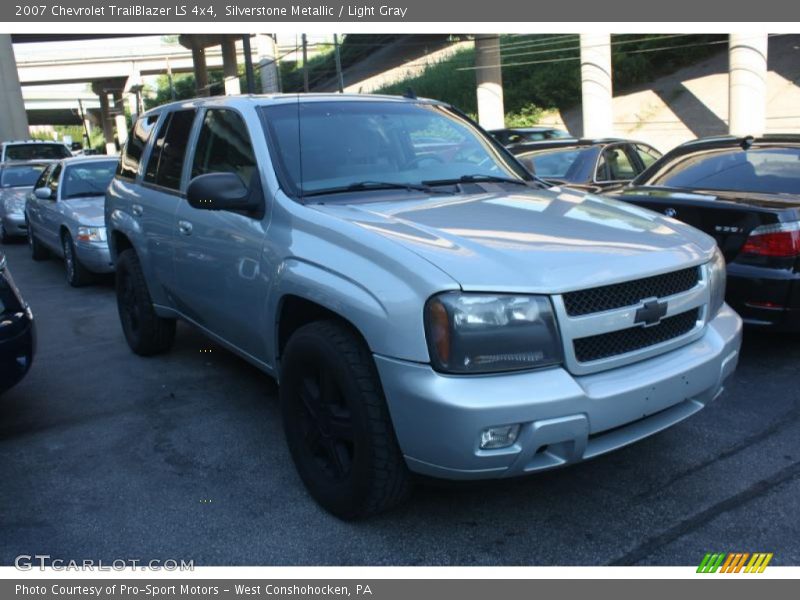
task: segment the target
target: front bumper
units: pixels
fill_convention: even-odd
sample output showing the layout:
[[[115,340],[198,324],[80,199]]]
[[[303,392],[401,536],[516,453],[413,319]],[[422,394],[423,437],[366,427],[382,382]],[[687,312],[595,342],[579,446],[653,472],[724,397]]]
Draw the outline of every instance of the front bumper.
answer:
[[[25,237],[27,234],[27,228],[24,215],[13,213],[5,213],[2,218],[2,224],[6,235],[16,237]]]
[[[626,366],[584,376],[573,376],[562,368],[487,376],[448,376],[436,372],[428,365],[401,361],[379,356],[375,357],[400,447],[412,472],[453,480],[508,477],[544,470],[595,457],[652,435],[694,414],[720,394],[724,380],[734,372],[739,356],[742,321],[727,304],[709,324],[701,338],[673,351]],[[519,438],[511,447],[494,450],[479,449],[480,432],[488,427],[521,423]]]
[[[75,250],[77,258],[83,266],[91,272],[101,274],[114,272],[114,266],[107,243],[97,243],[77,242]]]

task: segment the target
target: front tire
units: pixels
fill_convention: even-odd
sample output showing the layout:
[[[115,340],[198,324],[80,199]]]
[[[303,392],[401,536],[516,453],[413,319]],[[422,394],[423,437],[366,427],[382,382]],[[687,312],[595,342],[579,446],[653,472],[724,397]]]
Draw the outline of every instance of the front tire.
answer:
[[[93,274],[83,266],[78,257],[76,252],[74,243],[69,232],[63,231],[61,238],[67,282],[71,287],[81,287],[90,283],[93,279]]]
[[[173,345],[176,327],[176,320],[159,317],[155,312],[138,257],[133,249],[128,249],[119,254],[116,263],[116,292],[119,315],[125,337],[132,351],[141,356],[151,356],[167,352]]]
[[[282,360],[280,395],[283,423],[289,449],[299,474],[313,498],[325,509],[339,518],[347,520],[365,517],[394,507],[408,496],[411,486],[409,473],[397,442],[372,355],[360,337],[343,323],[331,320],[312,323],[297,330],[288,341]]]
[[[49,252],[36,238],[30,223],[28,223],[27,230],[27,239],[31,254],[32,259],[36,262],[46,260],[49,256]]]

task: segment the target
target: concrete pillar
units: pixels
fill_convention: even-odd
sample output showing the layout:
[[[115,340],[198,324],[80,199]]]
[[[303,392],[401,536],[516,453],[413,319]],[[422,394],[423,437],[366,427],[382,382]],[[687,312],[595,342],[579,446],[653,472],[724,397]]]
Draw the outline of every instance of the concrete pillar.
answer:
[[[221,44],[223,64],[223,70],[225,90],[225,95],[236,95],[241,94],[240,84],[238,76],[237,56],[236,55],[235,36],[225,36]]]
[[[114,139],[114,127],[110,112],[110,107],[108,95],[106,91],[101,89],[94,92],[98,94],[100,103],[100,119],[103,132],[106,150],[106,154],[112,155],[116,153],[116,147]]]
[[[27,139],[29,135],[28,122],[23,99],[11,38],[10,34],[0,34],[0,107],[0,141],[14,139]]]
[[[192,53],[196,89],[197,96],[209,96],[210,92],[208,86],[208,74],[204,48],[195,43],[191,47]]]
[[[480,35],[475,38],[475,61],[476,73],[478,118],[480,125],[486,129],[498,129],[505,127],[505,120],[502,77],[500,49],[500,40],[498,35]]]
[[[261,83],[261,93],[280,93],[280,85],[278,65],[276,58],[277,52],[275,41],[272,35],[264,34],[257,34],[256,39],[260,83]]]
[[[610,137],[614,135],[612,99],[613,98],[610,35],[606,34],[580,34],[580,47],[582,98],[583,137],[588,138]]]
[[[729,39],[729,134],[739,137],[748,135],[759,136],[764,134],[766,128],[767,74],[768,34],[745,34],[730,34]]]

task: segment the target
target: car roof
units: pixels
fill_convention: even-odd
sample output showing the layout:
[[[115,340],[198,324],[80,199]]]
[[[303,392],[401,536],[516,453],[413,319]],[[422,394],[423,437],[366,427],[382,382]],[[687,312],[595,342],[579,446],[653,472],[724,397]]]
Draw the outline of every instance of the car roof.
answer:
[[[704,137],[689,141],[680,145],[675,149],[694,149],[730,147],[769,143],[800,144],[800,134],[780,133],[766,134],[758,137],[752,136],[735,136],[729,135]]]
[[[285,94],[252,94],[228,96],[218,96],[192,99],[167,103],[151,109],[143,113],[142,116],[148,116],[179,108],[195,108],[207,106],[232,107],[275,105],[293,103],[338,102],[391,102],[417,104],[421,103],[448,106],[448,103],[426,98],[372,94],[311,93],[287,93]]]
[[[4,145],[17,145],[38,144],[42,144],[67,145],[62,142],[54,140],[45,140],[29,139],[27,140],[7,140],[1,143]]]
[[[514,154],[518,154],[526,152],[531,152],[539,150],[552,149],[564,147],[584,146],[586,147],[604,145],[619,143],[644,144],[646,143],[635,140],[620,138],[561,138],[557,139],[536,141],[514,144],[508,147]]]
[[[27,159],[17,160],[11,159],[0,163],[0,168],[4,168],[14,166],[29,166],[48,165],[54,162],[57,162],[58,159]]]
[[[554,126],[531,126],[529,127],[515,127],[503,128],[490,130],[489,129],[490,133],[509,132],[534,132],[557,131],[566,131],[562,129]]]
[[[69,157],[59,160],[65,164],[65,166],[77,164],[104,161],[111,161],[118,162],[120,157],[113,155],[100,155],[86,155]]]

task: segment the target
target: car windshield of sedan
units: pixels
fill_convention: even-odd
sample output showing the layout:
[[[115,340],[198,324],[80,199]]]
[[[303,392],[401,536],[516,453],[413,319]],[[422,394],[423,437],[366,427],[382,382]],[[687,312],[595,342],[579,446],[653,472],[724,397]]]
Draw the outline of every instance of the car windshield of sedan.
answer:
[[[765,146],[744,150],[740,148],[712,149],[682,156],[671,162],[664,164],[644,185],[688,188],[697,190],[720,191],[741,191],[771,194],[800,194],[800,147],[787,147]]]
[[[582,155],[594,151],[589,147],[568,147],[563,148],[535,151],[518,155],[517,157],[524,166],[537,176],[546,179],[551,178],[569,180],[579,159]]]
[[[115,174],[117,166],[117,161],[99,161],[75,164],[68,166],[65,171],[62,186],[62,199],[69,199],[78,197],[97,196],[103,196]]]
[[[4,188],[19,187],[32,187],[36,182],[47,165],[45,164],[39,164],[35,165],[28,165],[6,166],[2,171],[0,178],[0,187]]]
[[[530,181],[530,175],[506,154],[500,145],[461,116],[445,107],[424,102],[366,101],[320,101],[263,106],[261,112],[281,186],[294,196],[319,195],[331,193],[389,188],[426,189],[434,186],[485,179],[508,180],[514,184]]]
[[[64,144],[56,143],[51,144],[45,143],[28,143],[26,144],[11,144],[6,146],[5,157],[6,160],[26,160],[49,159],[61,159],[71,157],[71,152]]]

